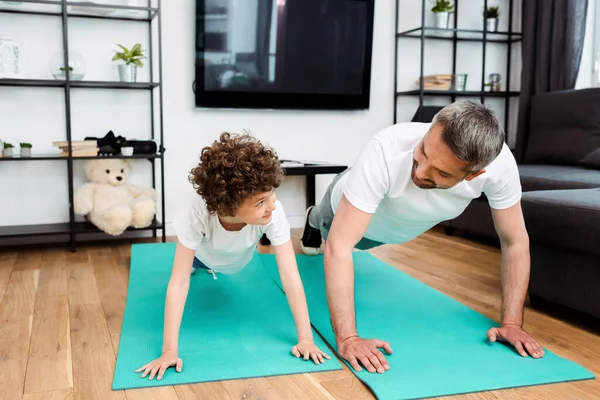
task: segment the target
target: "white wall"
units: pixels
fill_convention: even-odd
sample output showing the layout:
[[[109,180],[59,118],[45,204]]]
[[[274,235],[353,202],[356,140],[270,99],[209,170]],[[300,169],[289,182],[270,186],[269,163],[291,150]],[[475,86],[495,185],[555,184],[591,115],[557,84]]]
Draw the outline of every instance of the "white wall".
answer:
[[[193,1],[163,1],[163,58],[164,114],[167,222],[171,222],[193,191],[186,177],[201,148],[216,139],[221,131],[248,129],[261,139],[275,147],[282,158],[312,160],[351,164],[369,137],[392,122],[393,100],[394,0],[376,0],[371,89],[371,107],[365,111],[274,111],[197,109],[191,88],[194,77],[194,39],[195,21]],[[0,163],[0,225],[62,222],[68,220],[66,170],[66,161]],[[52,152],[51,141],[64,139],[65,120],[62,89],[1,88],[0,92],[0,138],[11,142],[32,141],[35,154]],[[109,129],[128,137],[149,138],[149,98],[147,92],[76,89],[72,98],[73,138],[80,139],[87,135],[103,136]],[[78,19],[70,19],[69,30],[72,47],[84,55],[88,65],[87,80],[117,80],[116,67],[110,61],[116,42],[128,46],[138,41],[147,47],[148,37],[144,24]],[[61,48],[60,19],[51,17],[31,17],[0,15],[0,30],[8,32],[24,50],[28,77],[51,79],[48,63],[52,54]],[[294,225],[301,226],[304,207],[304,178],[289,177],[277,193]],[[400,53],[398,90],[409,90],[418,74],[418,39],[398,40]],[[448,72],[450,42],[428,42],[426,49],[427,64],[426,73]],[[474,45],[466,44],[460,50],[459,69],[469,72],[469,87],[475,87],[481,75],[479,69],[481,52]],[[402,0],[400,10],[400,30],[413,28],[420,19],[420,8],[416,1]],[[399,121],[410,120],[416,109],[415,99],[402,98],[398,101]],[[138,184],[149,184],[149,162],[138,161],[132,181]],[[503,55],[492,46],[489,53],[490,72],[500,71],[505,77]],[[476,25],[480,14],[479,5],[468,10],[461,8],[461,23]],[[332,176],[317,177],[317,198],[321,197]],[[81,162],[77,162],[75,188],[84,181]],[[519,57],[513,57],[515,71],[519,69]],[[147,79],[148,69],[144,67],[141,79]],[[519,82],[514,72],[512,81]]]

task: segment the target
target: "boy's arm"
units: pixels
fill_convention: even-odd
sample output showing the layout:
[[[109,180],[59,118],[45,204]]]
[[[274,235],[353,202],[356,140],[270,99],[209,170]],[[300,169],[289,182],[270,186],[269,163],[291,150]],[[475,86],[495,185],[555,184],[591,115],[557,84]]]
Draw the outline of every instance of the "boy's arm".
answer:
[[[162,353],[161,357],[150,362],[137,369],[136,372],[143,372],[141,377],[144,378],[149,374],[149,379],[153,381],[155,374],[158,380],[162,379],[165,372],[170,366],[175,366],[177,372],[181,372],[182,368],[182,361],[178,356],[178,336],[184,308],[188,292],[191,272],[195,252],[178,242],[176,249],[171,276],[168,286],[166,300],[164,322],[164,332]]]
[[[281,281],[296,325],[298,337],[298,342],[305,340],[313,341],[313,335],[310,323],[304,288],[299,274],[292,242],[290,240],[278,246],[274,246],[275,254]]]
[[[163,347],[162,353],[171,352],[177,355],[178,349],[178,336],[184,308],[189,288],[190,278],[195,251],[184,246],[178,242],[174,259],[172,272],[167,291],[165,312]]]

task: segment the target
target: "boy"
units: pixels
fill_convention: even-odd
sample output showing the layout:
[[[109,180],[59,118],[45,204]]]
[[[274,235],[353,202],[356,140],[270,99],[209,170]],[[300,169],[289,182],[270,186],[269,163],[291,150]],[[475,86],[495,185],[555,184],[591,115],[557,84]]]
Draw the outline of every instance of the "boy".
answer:
[[[144,371],[142,378],[149,374],[150,381],[156,376],[159,381],[168,367],[175,366],[178,373],[182,368],[182,361],[178,356],[178,334],[190,281],[190,275],[199,269],[204,269],[217,279],[216,273],[233,274],[243,269],[252,258],[260,238],[265,233],[274,247],[281,280],[295,321],[299,343],[292,347],[292,353],[297,357],[303,356],[305,361],[310,358],[317,364],[324,362],[323,357],[330,359],[328,355],[317,348],[314,343],[303,286],[298,272],[294,250],[290,238],[290,227],[282,207],[275,197],[274,190],[279,187],[283,178],[283,171],[275,151],[262,145],[259,141],[248,135],[232,136],[224,132],[213,145],[202,150],[199,164],[191,170],[189,178],[198,195],[184,216],[174,223],[178,241],[166,298],[163,348],[161,357],[139,368],[136,372]]]

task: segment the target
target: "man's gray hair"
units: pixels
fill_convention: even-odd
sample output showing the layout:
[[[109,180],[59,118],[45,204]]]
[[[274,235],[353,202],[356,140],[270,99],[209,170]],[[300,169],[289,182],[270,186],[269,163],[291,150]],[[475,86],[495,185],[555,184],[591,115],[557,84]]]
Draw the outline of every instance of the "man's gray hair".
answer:
[[[436,114],[432,123],[441,125],[443,130],[442,139],[457,158],[467,163],[466,172],[476,172],[488,166],[501,152],[505,139],[505,135],[493,111],[480,103],[465,100],[455,102],[446,106]]]

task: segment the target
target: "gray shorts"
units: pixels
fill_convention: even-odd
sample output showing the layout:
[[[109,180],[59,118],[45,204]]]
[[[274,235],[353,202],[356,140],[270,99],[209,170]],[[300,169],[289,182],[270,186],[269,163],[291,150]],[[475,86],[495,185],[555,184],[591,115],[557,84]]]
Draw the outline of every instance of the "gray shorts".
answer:
[[[313,208],[310,215],[310,222],[312,226],[318,226],[323,240],[326,240],[334,217],[334,212],[331,206],[331,199],[333,188],[339,179],[351,169],[349,168],[337,175],[327,189],[320,203]],[[363,237],[356,245],[355,248],[362,250],[366,250],[385,244],[380,242]]]

